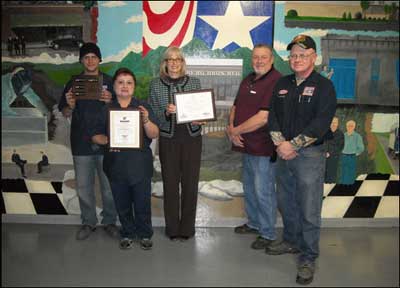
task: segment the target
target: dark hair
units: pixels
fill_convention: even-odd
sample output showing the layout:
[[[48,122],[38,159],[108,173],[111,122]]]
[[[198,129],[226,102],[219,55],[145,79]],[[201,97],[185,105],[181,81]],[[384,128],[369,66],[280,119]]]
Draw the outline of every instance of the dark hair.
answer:
[[[115,73],[113,77],[113,83],[114,83],[118,76],[122,74],[127,74],[131,76],[132,76],[132,77],[134,81],[135,87],[136,85],[136,77],[134,73],[129,69],[124,67],[120,68],[115,72]]]

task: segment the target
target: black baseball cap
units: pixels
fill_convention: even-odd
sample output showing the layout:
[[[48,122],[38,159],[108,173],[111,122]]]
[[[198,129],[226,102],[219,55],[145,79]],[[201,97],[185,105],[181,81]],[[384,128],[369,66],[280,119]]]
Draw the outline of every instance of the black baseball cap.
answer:
[[[297,44],[298,45],[304,49],[309,49],[311,48],[315,50],[316,52],[316,44],[314,40],[309,36],[300,34],[293,38],[293,39],[289,44],[287,47],[287,50],[291,50],[292,46]]]
[[[81,60],[86,54],[93,53],[100,59],[100,61],[102,60],[101,55],[100,49],[99,48],[96,44],[91,42],[86,42],[88,43],[85,43],[81,46],[79,55],[79,59],[81,62]]]

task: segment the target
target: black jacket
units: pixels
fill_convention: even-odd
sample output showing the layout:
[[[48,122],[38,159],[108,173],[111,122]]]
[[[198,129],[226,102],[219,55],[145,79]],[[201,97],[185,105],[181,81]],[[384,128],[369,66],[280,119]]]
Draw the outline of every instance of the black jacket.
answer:
[[[304,135],[308,137],[319,139],[313,144],[322,144],[325,135],[329,129],[332,119],[336,111],[336,95],[334,87],[330,80],[313,71],[308,78],[303,81],[299,86],[297,86],[294,74],[283,77],[276,83],[273,93],[270,109],[268,123],[270,131],[281,132],[285,140],[289,141],[300,134]]]

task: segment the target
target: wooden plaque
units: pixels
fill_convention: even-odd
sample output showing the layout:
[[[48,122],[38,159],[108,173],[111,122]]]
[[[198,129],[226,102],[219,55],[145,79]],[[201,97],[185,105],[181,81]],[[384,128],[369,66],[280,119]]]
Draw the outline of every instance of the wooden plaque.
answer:
[[[87,75],[78,75],[73,78],[72,91],[77,100],[97,100],[101,97],[101,93],[103,88],[103,79],[102,75],[97,76]]]

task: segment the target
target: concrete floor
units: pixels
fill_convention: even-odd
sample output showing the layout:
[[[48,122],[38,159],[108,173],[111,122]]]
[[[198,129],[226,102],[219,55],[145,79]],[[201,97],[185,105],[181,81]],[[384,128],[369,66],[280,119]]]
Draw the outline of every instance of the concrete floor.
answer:
[[[172,242],[164,236],[162,227],[156,227],[153,238],[154,250],[144,251],[137,246],[124,252],[118,248],[118,240],[109,238],[100,227],[88,240],[78,242],[74,238],[78,225],[2,223],[2,286],[165,286],[295,286],[296,266],[295,255],[270,256],[261,251],[251,250],[250,245],[255,235],[235,235],[232,228],[197,228],[195,238],[183,243],[179,242]],[[323,228],[321,234],[320,248],[321,252],[314,281],[308,286],[370,286],[374,287],[391,286],[399,287],[399,226],[395,227]],[[278,228],[279,235],[283,229]]]

